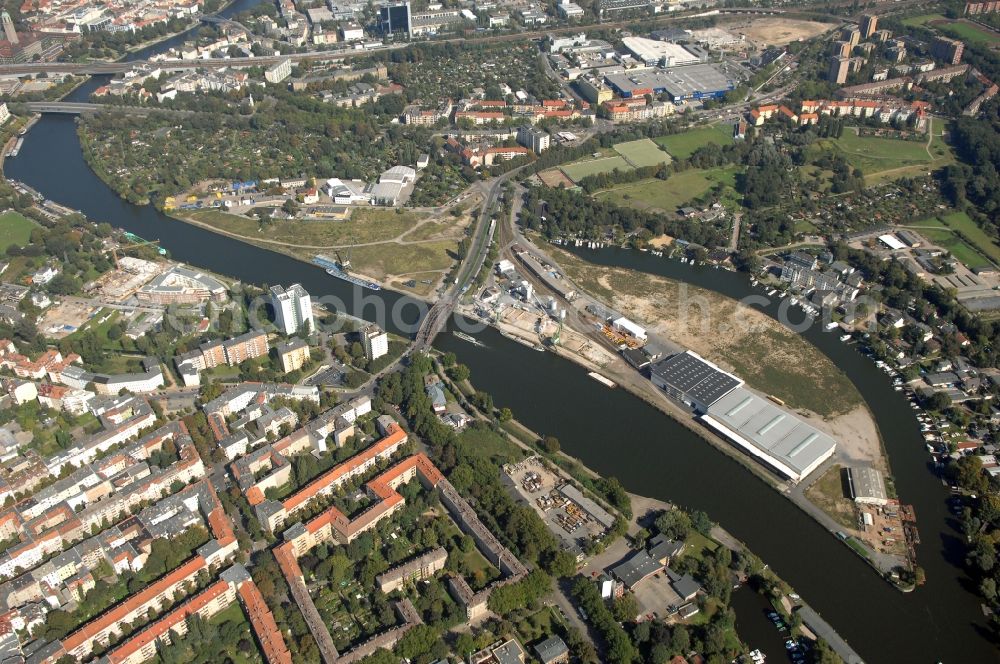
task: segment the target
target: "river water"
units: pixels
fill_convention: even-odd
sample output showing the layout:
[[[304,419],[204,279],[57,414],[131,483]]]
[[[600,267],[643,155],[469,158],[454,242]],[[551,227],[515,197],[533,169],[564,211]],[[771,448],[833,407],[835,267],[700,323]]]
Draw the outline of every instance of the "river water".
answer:
[[[923,542],[916,551],[929,580],[925,586],[907,596],[893,589],[866,564],[799,509],[742,466],[664,414],[622,390],[611,390],[588,378],[584,369],[552,354],[537,352],[506,339],[490,328],[477,335],[488,347],[478,348],[444,332],[436,342],[438,349],[455,352],[471,368],[477,386],[493,394],[497,405],[510,407],[531,429],[560,437],[564,449],[598,472],[619,478],[629,491],[703,510],[757,553],[812,604],[868,662],[1000,662],[1000,654],[985,636],[985,621],[961,567],[962,547],[946,508],[944,488],[932,474],[912,409],[868,359],[816,327],[804,335],[851,378],[871,408],[883,434],[900,497],[914,505]],[[356,289],[307,264],[173,220],[149,206],[137,207],[122,200],[91,171],[83,160],[72,116],[45,115],[26,136],[19,156],[6,162],[6,174],[41,191],[46,197],[149,239],[156,239],[176,259],[254,284],[299,282],[316,297],[333,296],[347,303],[348,312],[369,319],[380,319],[379,311],[413,303],[404,296],[384,290],[359,301]],[[625,266],[678,279],[740,299],[752,292],[745,275],[694,267],[622,249],[582,253],[594,263]],[[415,306],[404,306],[399,320],[378,320],[393,331],[407,332],[419,312]],[[71,96],[82,102],[106,77],[94,77]],[[260,0],[240,0],[223,12],[226,17],[251,6]],[[173,39],[131,56],[140,59],[175,44]],[[777,315],[777,305],[762,308],[767,314]]]

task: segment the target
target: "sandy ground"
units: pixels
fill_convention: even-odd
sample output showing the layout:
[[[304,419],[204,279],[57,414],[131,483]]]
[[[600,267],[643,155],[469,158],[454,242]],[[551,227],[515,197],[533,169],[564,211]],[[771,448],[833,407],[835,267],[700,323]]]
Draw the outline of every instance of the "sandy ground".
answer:
[[[766,46],[782,46],[794,41],[807,40],[833,28],[833,24],[829,24],[811,21],[769,17],[735,25],[729,28],[732,32],[745,35],[747,39]]]
[[[674,237],[664,234],[651,239],[646,243],[651,247],[657,249],[668,247],[674,242]]]
[[[867,407],[862,405],[844,414],[825,420],[814,414],[799,411],[798,414],[808,420],[810,424],[834,437],[838,442],[836,458],[845,465],[872,465],[887,474],[888,469],[880,446],[873,445],[871,441],[878,441],[878,430]]]

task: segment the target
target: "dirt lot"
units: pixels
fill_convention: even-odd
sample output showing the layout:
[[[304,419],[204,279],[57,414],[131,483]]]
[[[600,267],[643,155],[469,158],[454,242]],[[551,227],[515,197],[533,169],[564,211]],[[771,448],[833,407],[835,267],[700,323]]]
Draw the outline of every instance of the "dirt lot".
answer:
[[[556,188],[563,184],[566,188],[572,188],[574,184],[563,172],[558,169],[549,169],[549,170],[538,173],[539,178],[547,187]]]
[[[76,298],[66,298],[62,303],[54,305],[45,312],[41,321],[38,326],[39,331],[47,337],[55,339],[61,339],[74,332],[91,318],[97,307]]]
[[[794,41],[807,40],[833,28],[833,24],[829,24],[812,21],[798,20],[769,17],[747,22],[739,23],[728,27],[732,32],[745,35],[747,39],[752,41],[761,46],[782,46]]]

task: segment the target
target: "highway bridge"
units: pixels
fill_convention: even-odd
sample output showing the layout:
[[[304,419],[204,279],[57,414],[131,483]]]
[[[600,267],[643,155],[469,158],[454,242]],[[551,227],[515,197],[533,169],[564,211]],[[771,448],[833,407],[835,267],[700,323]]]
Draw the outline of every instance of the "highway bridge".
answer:
[[[158,107],[121,106],[117,105],[70,102],[28,102],[23,105],[30,111],[36,113],[62,114],[79,115],[87,113],[112,112],[121,112],[133,115],[146,115],[155,112],[189,115],[195,111],[167,109]]]

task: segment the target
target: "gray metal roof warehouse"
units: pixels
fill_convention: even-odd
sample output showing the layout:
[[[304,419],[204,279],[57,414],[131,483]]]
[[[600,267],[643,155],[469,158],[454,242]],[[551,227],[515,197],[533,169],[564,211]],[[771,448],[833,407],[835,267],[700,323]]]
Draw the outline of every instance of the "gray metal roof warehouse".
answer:
[[[701,418],[707,425],[794,481],[800,481],[834,453],[836,443],[831,437],[768,400],[755,394],[744,388],[737,388],[712,404]]]
[[[848,469],[848,474],[852,496],[856,502],[878,504],[885,505],[888,501],[887,491],[881,473],[873,467],[853,466]]]
[[[663,565],[656,561],[645,551],[639,551],[631,557],[613,568],[610,571],[630,589],[649,576],[663,569]]]
[[[654,365],[651,369],[651,377],[654,383],[675,397],[690,403],[697,408],[703,410],[726,394],[743,384],[742,380],[730,374],[691,351],[687,351],[673,356]]]
[[[668,93],[675,102],[690,99],[697,99],[720,96],[736,87],[737,81],[710,62],[660,69],[634,70],[617,74],[610,74],[605,77],[608,84],[617,90],[622,97],[630,97],[634,94],[643,95],[650,91],[654,94]]]

